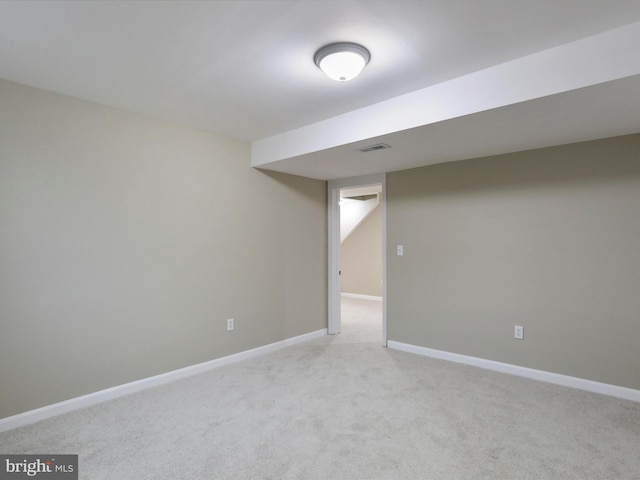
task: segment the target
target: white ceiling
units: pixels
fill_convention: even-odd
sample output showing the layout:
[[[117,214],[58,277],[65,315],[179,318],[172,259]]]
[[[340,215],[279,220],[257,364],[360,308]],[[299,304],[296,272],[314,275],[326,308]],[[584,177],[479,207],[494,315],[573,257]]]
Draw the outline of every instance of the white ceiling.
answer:
[[[252,142],[259,157],[254,166],[325,179],[395,170],[415,166],[640,131],[640,56],[636,43],[618,55],[602,55],[593,42],[607,43],[606,33],[630,25],[615,41],[640,41],[640,2],[636,0],[462,0],[176,1],[132,2],[112,1],[6,1],[0,1],[0,77],[14,81]],[[542,52],[571,51],[564,46],[588,37],[596,40],[580,44],[583,52],[596,51],[600,56],[579,58],[591,62],[593,72],[565,60],[554,66],[553,88],[461,113],[450,112],[438,118],[389,125],[386,130],[358,131],[352,112],[372,112],[371,123],[384,119],[368,109],[414,92],[449,84],[477,72],[490,71]],[[337,40],[363,43],[372,53],[372,60],[358,79],[342,84],[329,80],[314,66],[312,56],[319,47]],[[394,148],[358,157],[357,147],[383,139]],[[306,145],[283,154],[262,146],[284,142],[291,145]],[[517,89],[519,81],[528,79],[513,69],[503,90]],[[586,85],[565,80],[571,76],[592,78]],[[325,143],[307,140],[321,131]],[[597,77],[601,62],[611,74]],[[400,119],[403,110],[392,111]]]

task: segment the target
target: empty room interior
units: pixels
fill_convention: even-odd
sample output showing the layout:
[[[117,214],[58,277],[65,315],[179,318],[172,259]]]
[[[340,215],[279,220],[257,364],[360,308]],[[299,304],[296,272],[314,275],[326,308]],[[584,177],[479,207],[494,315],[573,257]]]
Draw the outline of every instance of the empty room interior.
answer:
[[[4,0],[0,6],[0,478],[18,478],[20,467],[64,455],[77,456],[73,479],[640,479],[640,3],[636,0],[459,0],[349,0],[89,2]]]

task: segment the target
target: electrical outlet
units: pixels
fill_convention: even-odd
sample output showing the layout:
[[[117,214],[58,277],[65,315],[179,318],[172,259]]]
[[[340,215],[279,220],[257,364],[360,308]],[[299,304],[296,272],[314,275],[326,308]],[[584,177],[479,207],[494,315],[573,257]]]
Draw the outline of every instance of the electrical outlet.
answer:
[[[514,329],[514,338],[517,339],[523,340],[524,334],[524,327],[522,326],[515,326]]]
[[[234,330],[234,319],[227,319],[227,331],[231,331]]]

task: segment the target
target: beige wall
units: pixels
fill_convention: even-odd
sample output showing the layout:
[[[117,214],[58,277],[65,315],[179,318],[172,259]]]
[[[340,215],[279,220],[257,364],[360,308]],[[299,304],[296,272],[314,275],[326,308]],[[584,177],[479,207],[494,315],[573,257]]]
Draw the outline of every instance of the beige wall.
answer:
[[[251,168],[249,144],[0,80],[0,356],[0,418],[110,387],[313,331],[326,328],[326,183],[280,174],[266,174]],[[226,332],[226,318],[235,318],[236,331]]]
[[[378,205],[351,234],[341,245],[341,291],[345,293],[351,293],[374,296],[382,296],[382,206]]]
[[[640,134],[597,141],[427,167],[387,175],[388,300],[388,335],[391,340],[618,385],[640,390],[640,174]],[[525,326],[525,341],[513,339],[513,326]],[[395,256],[395,245],[404,244],[404,257]]]

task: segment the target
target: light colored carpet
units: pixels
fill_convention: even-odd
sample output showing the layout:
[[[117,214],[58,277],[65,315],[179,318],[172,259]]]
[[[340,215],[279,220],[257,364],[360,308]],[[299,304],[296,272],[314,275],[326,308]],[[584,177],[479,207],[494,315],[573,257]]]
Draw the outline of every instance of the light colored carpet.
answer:
[[[344,312],[343,333],[224,367],[167,385],[0,434],[1,453],[79,453],[80,478],[130,480],[171,479],[640,479],[640,404],[386,349],[380,346],[380,302],[347,299]]]

